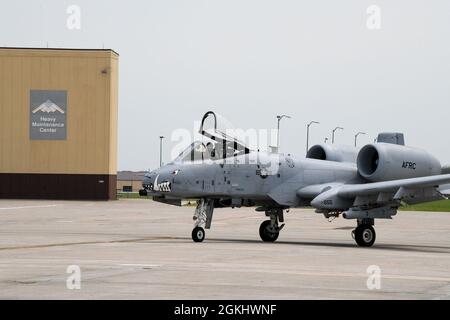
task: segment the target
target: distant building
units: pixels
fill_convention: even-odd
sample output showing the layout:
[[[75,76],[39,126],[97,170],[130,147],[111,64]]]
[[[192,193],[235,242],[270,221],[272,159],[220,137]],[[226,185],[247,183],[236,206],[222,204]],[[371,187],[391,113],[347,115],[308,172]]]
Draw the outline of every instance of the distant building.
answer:
[[[131,171],[119,171],[117,174],[117,192],[138,192],[141,188],[142,190],[142,183],[144,176],[146,172],[144,171],[135,172]]]

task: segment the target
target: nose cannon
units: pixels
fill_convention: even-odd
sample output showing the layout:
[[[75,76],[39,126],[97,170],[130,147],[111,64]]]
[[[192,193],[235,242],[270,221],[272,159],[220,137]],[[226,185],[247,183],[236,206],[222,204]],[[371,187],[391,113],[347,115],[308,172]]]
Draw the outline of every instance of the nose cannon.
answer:
[[[140,189],[139,192],[139,196],[147,196],[148,195],[147,190],[143,189]]]

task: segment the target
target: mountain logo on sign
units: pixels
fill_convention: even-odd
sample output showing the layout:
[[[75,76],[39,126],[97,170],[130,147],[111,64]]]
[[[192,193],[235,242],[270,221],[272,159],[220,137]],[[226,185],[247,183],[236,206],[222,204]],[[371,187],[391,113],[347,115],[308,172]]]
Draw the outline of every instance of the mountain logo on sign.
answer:
[[[41,112],[50,113],[59,112],[62,114],[66,113],[56,104],[50,100],[47,100],[47,101],[43,103],[31,112],[34,114],[40,111]]]

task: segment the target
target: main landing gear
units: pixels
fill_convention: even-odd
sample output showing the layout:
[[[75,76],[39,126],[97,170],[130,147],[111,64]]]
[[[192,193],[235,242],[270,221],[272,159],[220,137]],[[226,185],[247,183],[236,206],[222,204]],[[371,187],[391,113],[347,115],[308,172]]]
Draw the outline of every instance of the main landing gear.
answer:
[[[283,209],[270,209],[266,211],[266,216],[271,218],[265,221],[260,225],[259,232],[262,241],[267,242],[274,242],[278,239],[280,231],[284,228],[284,223],[280,227],[279,222],[283,223],[284,221]]]
[[[358,219],[358,226],[352,232],[352,236],[356,242],[358,246],[363,247],[370,247],[375,243],[376,237],[376,233],[374,228],[373,227],[374,223],[374,219],[369,218],[367,219]]]
[[[193,219],[195,222],[195,226],[192,232],[192,238],[194,242],[202,242],[205,238],[205,232],[204,228],[206,229],[210,229],[213,215],[214,205],[214,201],[209,199],[202,199],[197,202],[197,205]]]

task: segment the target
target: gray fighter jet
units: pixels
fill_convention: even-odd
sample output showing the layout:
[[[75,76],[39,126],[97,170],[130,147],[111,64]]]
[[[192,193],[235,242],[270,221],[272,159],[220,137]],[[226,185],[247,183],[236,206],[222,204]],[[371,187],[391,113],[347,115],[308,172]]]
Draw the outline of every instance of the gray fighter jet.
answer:
[[[256,212],[264,212],[268,219],[260,224],[259,233],[262,241],[275,242],[284,226],[284,212],[292,208],[311,206],[328,219],[340,217],[356,220],[357,226],[351,233],[358,246],[369,247],[374,244],[376,236],[374,228],[375,219],[392,219],[400,206],[443,199],[450,194],[450,174],[442,174],[442,166],[437,159],[425,151],[405,146],[403,133],[380,133],[376,143],[367,145],[358,150],[352,148],[325,144],[312,146],[305,159],[295,159],[289,155],[251,150],[241,142],[217,128],[217,115],[213,112],[207,112],[203,118],[200,129],[205,141],[195,142],[174,160],[161,168],[146,174],[140,195],[152,195],[153,200],[181,207],[183,200],[189,199],[197,204],[194,215],[195,227],[192,232],[192,238],[196,243],[205,239],[205,229],[210,229],[214,208],[256,207]],[[204,127],[207,121],[212,123],[211,128]]]

